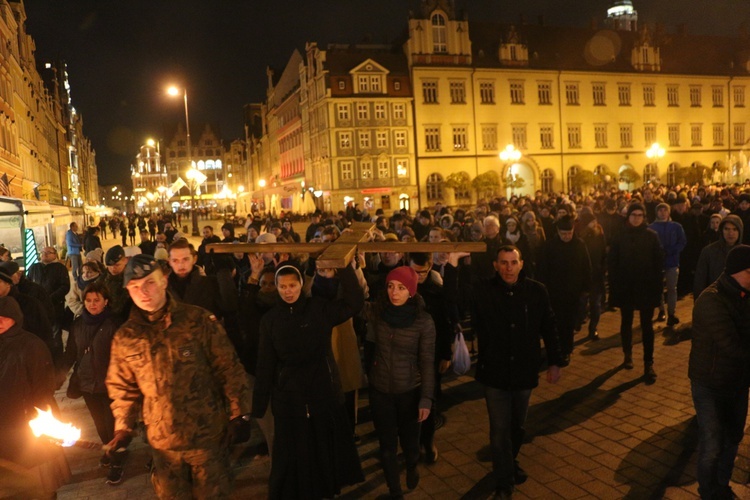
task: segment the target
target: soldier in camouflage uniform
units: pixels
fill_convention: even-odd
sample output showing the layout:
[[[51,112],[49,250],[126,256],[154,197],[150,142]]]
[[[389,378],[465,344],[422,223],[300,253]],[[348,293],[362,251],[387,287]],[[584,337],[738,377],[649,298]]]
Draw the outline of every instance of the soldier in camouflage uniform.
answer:
[[[115,437],[110,444],[111,449],[119,449],[129,444],[142,402],[148,440],[153,449],[154,472],[152,478],[155,491],[160,498],[228,498],[231,488],[227,448],[233,434],[247,418],[251,402],[247,375],[222,327],[210,313],[200,308],[177,302],[167,292],[167,280],[152,256],[138,255],[131,258],[124,272],[124,283],[134,303],[128,321],[118,330],[113,339],[109,369],[106,381],[115,419]]]

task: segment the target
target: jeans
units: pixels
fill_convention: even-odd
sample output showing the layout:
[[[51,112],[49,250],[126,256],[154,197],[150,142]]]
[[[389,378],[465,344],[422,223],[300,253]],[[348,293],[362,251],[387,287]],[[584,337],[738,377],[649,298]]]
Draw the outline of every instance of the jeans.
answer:
[[[653,317],[654,307],[647,307],[639,310],[642,333],[642,340],[644,352],[644,362],[646,365],[653,364],[654,340]],[[634,314],[634,307],[623,306],[621,309],[621,336],[623,352],[628,356],[632,355],[632,326]]]
[[[717,390],[692,381],[691,386],[693,400],[699,427],[699,444],[697,466],[697,476],[701,498],[708,499],[725,491],[728,487],[739,445],[743,437],[748,405],[748,390]]]
[[[400,475],[397,456],[398,443],[400,442],[407,468],[411,469],[416,468],[419,455],[420,424],[418,420],[419,402],[421,392],[420,388],[399,394],[393,394],[383,393],[370,386],[369,393],[373,422],[379,441],[381,465],[384,471],[386,482],[391,492],[401,492]]]
[[[71,268],[74,279],[77,279],[81,273],[82,261],[80,253],[74,254],[68,254],[67,258],[68,257],[71,263]]]
[[[493,473],[498,491],[512,489],[514,482],[514,463],[523,441],[525,431],[524,426],[532,390],[508,391],[485,386],[485,396],[490,422],[490,443],[493,466]]]
[[[673,267],[665,270],[666,296],[667,312],[669,316],[674,316],[676,307],[677,295],[677,284],[679,276],[679,267]],[[664,312],[664,304],[665,306],[664,294],[662,294],[660,307],[659,308],[660,312]]]

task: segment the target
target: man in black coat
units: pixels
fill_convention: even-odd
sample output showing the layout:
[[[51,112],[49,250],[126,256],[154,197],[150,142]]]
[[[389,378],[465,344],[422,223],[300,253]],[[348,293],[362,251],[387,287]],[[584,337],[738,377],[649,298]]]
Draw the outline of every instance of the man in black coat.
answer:
[[[23,321],[21,325],[23,329],[33,334],[43,341],[48,348],[56,365],[60,363],[62,357],[62,353],[56,346],[53,336],[53,327],[51,323],[51,318],[44,306],[40,301],[33,297],[20,292],[17,286],[14,286],[14,280],[13,276],[9,275],[4,268],[0,268],[0,297],[12,297],[19,305],[23,314]]]
[[[198,249],[198,256],[197,265],[205,268],[209,266],[209,258],[206,251],[206,246],[209,244],[221,242],[221,238],[213,233],[213,226],[204,226],[202,232],[203,238]],[[212,262],[210,267],[214,267]],[[213,272],[213,268],[211,273]]]
[[[34,264],[27,270],[28,279],[42,286],[48,293],[54,307],[55,314],[54,318],[49,318],[53,325],[53,339],[55,346],[52,359],[59,359],[62,353],[62,329],[67,326],[64,325],[65,315],[65,298],[70,288],[70,278],[66,266],[59,261],[57,252],[54,247],[45,247],[42,253],[40,262]]]
[[[569,362],[573,348],[574,332],[581,297],[591,289],[591,264],[587,248],[584,242],[574,235],[573,220],[571,216],[565,215],[556,222],[556,234],[546,241],[538,273],[540,280],[547,288],[556,320],[562,355],[565,363]]]
[[[700,498],[736,498],[729,485],[739,444],[743,437],[748,408],[748,388],[750,384],[750,245],[737,245],[727,255],[724,271],[716,281],[702,292],[693,309],[692,341],[688,372],[699,429],[699,448],[697,464],[697,475]]]
[[[554,316],[547,291],[543,284],[522,276],[523,261],[519,250],[512,246],[503,246],[498,250],[494,266],[496,273],[494,277],[476,284],[474,295],[476,302],[475,312],[472,322],[478,338],[479,352],[475,377],[484,387],[490,422],[490,439],[497,498],[510,499],[515,485],[522,483],[527,477],[516,460],[524,435],[524,423],[532,390],[538,385],[538,372],[542,362],[541,339],[545,344],[548,366],[547,381],[554,384],[559,380],[562,361]]]
[[[653,367],[654,334],[653,321],[654,310],[660,304],[663,281],[663,253],[658,236],[654,231],[648,228],[645,222],[645,209],[641,203],[631,203],[628,207],[625,227],[613,240],[608,256],[608,266],[610,290],[610,304],[621,309],[621,334],[624,357],[623,368],[633,369],[632,348],[632,326],[634,311],[639,311],[644,353],[644,379],[647,384],[654,384],[656,376]]]

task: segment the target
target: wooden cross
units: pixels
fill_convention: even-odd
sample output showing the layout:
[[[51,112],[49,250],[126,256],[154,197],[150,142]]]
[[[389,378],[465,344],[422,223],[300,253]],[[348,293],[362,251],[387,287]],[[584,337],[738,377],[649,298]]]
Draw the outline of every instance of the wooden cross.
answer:
[[[371,253],[376,252],[397,252],[401,253],[416,252],[486,252],[486,244],[482,242],[451,242],[439,243],[417,242],[369,242],[369,233],[375,227],[371,223],[355,222],[348,228],[352,231],[345,231],[335,242],[320,243],[213,243],[206,246],[206,252],[225,253],[320,253],[316,260],[316,267],[321,268],[342,268],[349,264],[357,252]]]

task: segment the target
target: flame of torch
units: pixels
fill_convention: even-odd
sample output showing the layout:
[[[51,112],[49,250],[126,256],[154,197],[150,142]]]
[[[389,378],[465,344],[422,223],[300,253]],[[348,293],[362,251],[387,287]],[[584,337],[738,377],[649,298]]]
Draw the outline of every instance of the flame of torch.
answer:
[[[60,442],[63,447],[69,447],[74,445],[81,438],[81,430],[68,423],[61,422],[52,415],[51,408],[46,411],[36,408],[38,414],[37,418],[30,420],[29,424],[34,435],[38,437],[43,435]]]

